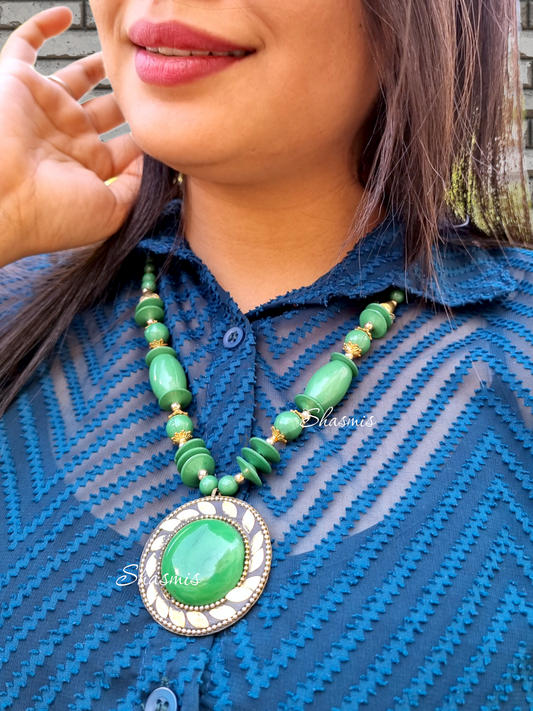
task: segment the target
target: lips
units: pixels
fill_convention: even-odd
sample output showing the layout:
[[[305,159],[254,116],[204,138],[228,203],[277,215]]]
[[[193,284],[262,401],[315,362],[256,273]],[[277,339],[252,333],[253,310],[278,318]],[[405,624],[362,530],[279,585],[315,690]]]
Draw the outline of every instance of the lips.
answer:
[[[193,51],[222,52],[244,51],[248,54],[254,51],[253,47],[238,44],[174,21],[169,21],[161,23],[154,23],[144,20],[137,20],[128,31],[128,38],[135,44],[143,48],[149,47],[153,48],[160,47]]]

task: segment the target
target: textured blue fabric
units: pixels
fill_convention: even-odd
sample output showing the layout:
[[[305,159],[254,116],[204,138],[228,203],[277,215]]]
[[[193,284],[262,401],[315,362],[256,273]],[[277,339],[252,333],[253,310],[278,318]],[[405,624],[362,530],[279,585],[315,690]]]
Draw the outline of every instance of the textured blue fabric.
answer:
[[[413,707],[428,710],[526,711],[533,708],[532,430],[533,426],[533,253],[524,249],[486,250],[451,246],[444,233],[438,264],[438,288],[423,290],[419,268],[404,269],[403,225],[392,215],[351,250],[342,261],[313,284],[282,295],[244,315],[183,238],[175,242],[180,203],[168,204],[156,228],[140,242],[119,281],[119,296],[80,314],[51,358],[20,393],[0,422],[0,467],[3,494],[1,576],[1,707],[20,709],[141,709],[152,690],[163,684],[174,690],[183,709],[293,711],[301,709],[399,711]],[[172,266],[158,284],[174,346],[186,370],[193,400],[187,410],[217,461],[217,473],[238,471],[233,460],[252,435],[269,436],[274,416],[287,407],[354,326],[363,307],[393,285],[407,289],[408,302],[399,306],[393,327],[360,362],[360,374],[326,423],[306,429],[299,439],[280,448],[282,460],[261,488],[245,487],[239,492],[264,516],[273,537],[274,563],[266,590],[254,608],[235,626],[216,635],[193,640],[176,636],[157,625],[144,608],[133,575],[149,532],[173,509],[199,494],[183,487],[172,460],[176,449],[165,434],[165,419],[149,386],[144,335],[133,319],[146,252],[150,250],[159,264],[172,251]],[[14,292],[28,290],[28,276],[6,267],[0,277]],[[223,348],[223,333],[238,324],[246,336],[236,349]],[[51,268],[53,255],[24,259],[29,273]]]

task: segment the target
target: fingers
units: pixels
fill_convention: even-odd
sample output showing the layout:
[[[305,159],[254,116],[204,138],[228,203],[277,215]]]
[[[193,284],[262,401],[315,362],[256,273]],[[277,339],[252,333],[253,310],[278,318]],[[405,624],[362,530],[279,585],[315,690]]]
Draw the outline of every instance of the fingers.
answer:
[[[102,53],[100,51],[88,56],[73,62],[67,66],[55,72],[54,75],[64,81],[69,87],[77,101],[81,98],[95,86],[99,84],[106,76],[106,72],[103,60]],[[85,106],[90,102],[86,102]]]
[[[108,178],[118,176],[125,171],[132,162],[141,159],[143,155],[143,151],[136,143],[131,133],[125,133],[104,143],[104,146],[108,149],[111,160],[111,172]]]
[[[0,54],[0,64],[6,59],[18,59],[34,65],[38,51],[48,39],[65,31],[72,24],[73,14],[67,6],[57,6],[38,13],[15,29],[8,38]]]
[[[82,106],[91,120],[98,134],[100,135],[116,127],[125,123],[126,121],[116,101],[115,95],[111,92],[102,96],[91,99],[83,103]]]

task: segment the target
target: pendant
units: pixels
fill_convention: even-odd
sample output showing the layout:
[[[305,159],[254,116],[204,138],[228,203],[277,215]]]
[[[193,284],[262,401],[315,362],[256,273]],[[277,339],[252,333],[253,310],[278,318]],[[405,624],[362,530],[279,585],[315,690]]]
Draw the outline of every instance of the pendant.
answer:
[[[271,569],[272,549],[268,529],[260,514],[247,503],[235,498],[216,495],[195,500],[181,506],[163,519],[150,536],[142,552],[139,568],[138,584],[144,605],[156,622],[178,635],[197,636],[212,634],[230,626],[246,614],[262,594]]]

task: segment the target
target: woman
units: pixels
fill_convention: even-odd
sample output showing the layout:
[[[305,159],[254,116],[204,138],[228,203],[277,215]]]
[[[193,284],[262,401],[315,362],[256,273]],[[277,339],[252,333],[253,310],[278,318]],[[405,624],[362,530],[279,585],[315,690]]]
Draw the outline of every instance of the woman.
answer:
[[[12,33],[0,55],[0,222],[3,298],[1,455],[5,505],[2,628],[4,708],[223,709],[331,709],[478,708],[530,708],[532,692],[531,483],[533,258],[527,193],[523,173],[516,9],[514,1],[393,0],[152,3],[129,0],[92,0],[103,50],[43,78],[31,66],[43,42],[66,31],[73,17],[65,6],[42,11]],[[80,105],[76,102],[107,74],[115,91]],[[127,121],[132,132],[102,144],[98,136]],[[154,362],[173,370],[163,387]]]

